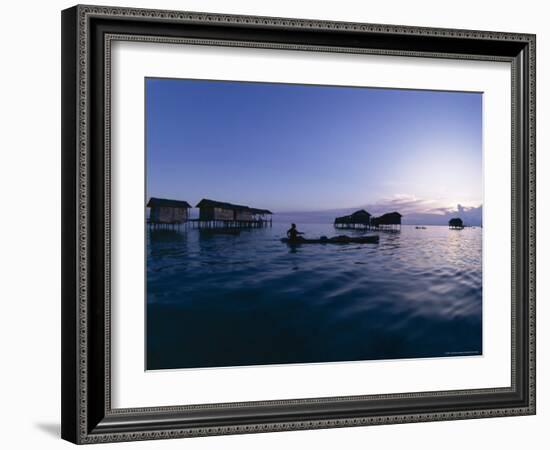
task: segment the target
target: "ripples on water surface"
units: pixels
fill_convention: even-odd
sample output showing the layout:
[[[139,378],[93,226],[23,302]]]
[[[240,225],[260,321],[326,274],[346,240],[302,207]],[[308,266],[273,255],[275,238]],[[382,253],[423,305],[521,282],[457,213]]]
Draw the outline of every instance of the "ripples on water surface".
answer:
[[[481,229],[449,230],[445,227],[428,227],[424,231],[405,225],[399,233],[380,232],[380,244],[312,245],[290,246],[279,242],[289,225],[274,223],[272,228],[244,230],[237,235],[214,234],[193,229],[185,231],[147,230],[147,369],[206,367],[432,357],[481,354],[482,285],[481,262]],[[298,226],[309,237],[340,234],[354,235],[360,232],[334,230],[331,225],[310,225]]]

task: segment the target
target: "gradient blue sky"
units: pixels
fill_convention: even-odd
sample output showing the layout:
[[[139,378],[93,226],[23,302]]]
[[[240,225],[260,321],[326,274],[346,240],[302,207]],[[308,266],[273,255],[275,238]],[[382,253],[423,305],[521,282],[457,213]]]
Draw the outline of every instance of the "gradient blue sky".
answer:
[[[399,204],[406,213],[436,213],[457,208],[458,204],[468,207],[480,206],[482,199],[482,94],[453,92],[296,85],[265,83],[230,82],[146,78],[147,196],[186,200],[194,206],[201,198],[210,198],[280,211],[313,211],[374,205]]]

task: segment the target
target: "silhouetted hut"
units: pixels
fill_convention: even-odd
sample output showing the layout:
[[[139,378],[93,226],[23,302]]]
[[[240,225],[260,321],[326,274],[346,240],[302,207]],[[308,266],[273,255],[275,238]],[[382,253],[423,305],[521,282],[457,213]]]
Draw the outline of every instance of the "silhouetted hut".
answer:
[[[400,229],[401,225],[401,221],[402,215],[397,212],[392,212],[390,213],[386,213],[379,217],[375,217],[371,219],[371,223],[375,228],[386,229]]]
[[[464,227],[464,225],[462,219],[458,218],[453,218],[449,220],[449,228],[452,229],[463,229]]]
[[[237,220],[239,216],[244,220],[252,220],[251,214],[246,213],[250,209],[246,206],[234,204],[207,199],[202,199],[196,206],[199,210],[199,219],[202,221],[231,220]]]
[[[371,224],[371,216],[366,210],[362,209],[348,215],[335,218],[334,225],[337,228],[368,228]]]
[[[184,201],[167,199],[156,198],[152,197],[147,204],[150,209],[149,224],[166,225],[178,225],[187,221],[189,217],[189,210],[191,206],[188,202]]]
[[[257,226],[261,226],[265,223],[272,222],[262,219],[267,215],[273,214],[269,210],[263,209],[251,208],[247,206],[218,201],[207,199],[202,199],[196,206],[199,210],[199,226],[217,226],[221,225],[226,226],[248,226],[252,227]]]

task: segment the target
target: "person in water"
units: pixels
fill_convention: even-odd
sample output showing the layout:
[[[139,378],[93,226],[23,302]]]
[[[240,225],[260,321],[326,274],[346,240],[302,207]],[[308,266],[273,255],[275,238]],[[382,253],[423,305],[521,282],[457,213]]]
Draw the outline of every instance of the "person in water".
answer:
[[[292,222],[291,227],[287,232],[287,236],[289,240],[298,240],[299,236],[300,235],[304,234],[303,232],[299,232],[296,227],[296,224],[293,223]]]

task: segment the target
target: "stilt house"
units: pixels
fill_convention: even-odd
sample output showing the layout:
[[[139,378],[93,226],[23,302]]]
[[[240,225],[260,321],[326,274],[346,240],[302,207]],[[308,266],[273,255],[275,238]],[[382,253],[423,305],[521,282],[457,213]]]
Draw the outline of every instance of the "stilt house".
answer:
[[[150,210],[149,222],[153,224],[180,224],[186,222],[189,217],[189,210],[191,206],[188,202],[177,200],[156,198],[152,197],[147,204],[147,206]]]

